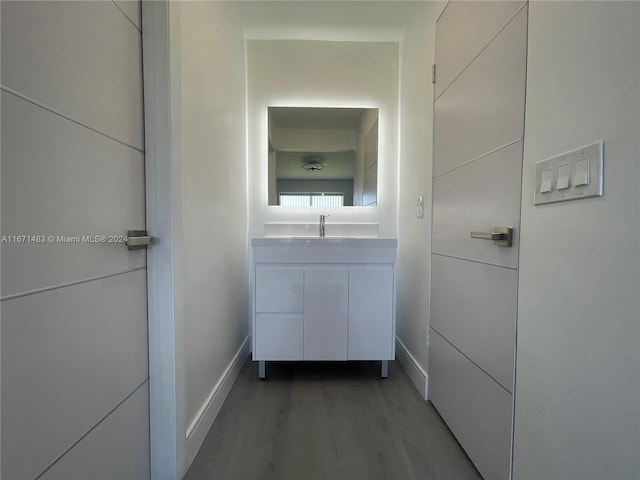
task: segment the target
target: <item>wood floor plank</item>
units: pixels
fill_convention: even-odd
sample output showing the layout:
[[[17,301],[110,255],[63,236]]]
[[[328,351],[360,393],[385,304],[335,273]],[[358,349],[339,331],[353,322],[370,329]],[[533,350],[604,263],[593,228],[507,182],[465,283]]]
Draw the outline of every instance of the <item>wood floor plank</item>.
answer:
[[[257,364],[248,359],[186,476],[184,480],[218,480],[222,479],[263,480],[387,480],[480,480],[480,476],[431,404],[422,400],[398,362],[390,362],[388,379],[379,379],[379,362],[268,362],[266,380],[257,379]]]

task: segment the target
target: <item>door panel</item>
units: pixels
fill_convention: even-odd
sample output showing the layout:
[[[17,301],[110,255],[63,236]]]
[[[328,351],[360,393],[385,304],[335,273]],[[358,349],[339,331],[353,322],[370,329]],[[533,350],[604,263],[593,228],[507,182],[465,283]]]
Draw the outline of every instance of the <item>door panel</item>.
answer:
[[[304,276],[304,360],[347,360],[348,291],[348,270],[344,268],[306,268]]]
[[[361,267],[349,267],[349,293],[348,360],[387,360],[392,359],[393,346],[389,340],[395,341],[394,336],[390,331],[393,324],[390,320],[393,314],[392,295],[388,294],[394,290],[394,274],[392,266]]]
[[[1,476],[8,479],[39,478],[149,478],[149,432],[146,252],[128,250],[122,242],[101,241],[100,235],[124,236],[127,230],[145,228],[145,190],[143,129],[141,32],[123,12],[123,8],[134,18],[140,2],[118,6],[113,2],[1,2],[2,83],[2,235],[45,236],[46,243],[29,241],[18,244],[9,238],[2,242],[2,386]]]
[[[515,228],[512,248],[498,247],[491,241],[470,238],[470,231],[490,232],[496,226],[519,227],[521,187],[520,180],[522,170],[522,142],[510,146],[434,179],[433,188],[433,220],[432,251],[436,253],[479,261],[513,268],[517,268],[518,260],[519,229]]]
[[[114,0],[118,6],[132,23],[139,29],[141,30],[142,25],[141,20],[141,0]]]
[[[86,235],[125,235],[128,228],[145,228],[144,154],[116,142],[13,95],[2,92],[3,133],[2,158],[11,160],[2,163],[2,235],[22,234],[71,237]],[[145,250],[128,251],[123,243],[58,243],[57,239],[46,243],[3,243],[2,248],[2,296],[128,271],[146,266]]]
[[[437,98],[494,37],[513,17],[522,7],[527,2],[521,1],[450,1],[438,21],[439,34],[436,46],[435,58],[438,65],[438,81],[435,87],[435,97]],[[483,21],[477,21],[481,17]]]
[[[444,337],[499,383],[508,391],[512,393],[515,346],[515,328],[517,289],[517,271],[509,269],[437,255],[432,255],[432,274],[438,281],[434,283],[431,294],[431,327]]]
[[[4,2],[2,16],[2,84],[110,137],[140,150],[144,149],[142,91],[141,34],[112,2]]]
[[[146,270],[142,270],[8,300],[2,302],[2,415],[3,451],[2,478],[34,478],[147,379]],[[142,417],[134,425],[145,430],[147,419]]]
[[[144,480],[148,478],[148,467],[149,449],[146,437],[148,431],[148,388],[146,382],[128,398],[123,404],[92,431],[74,448],[40,478],[42,480],[65,480],[76,479],[109,480],[119,479],[134,480]],[[138,428],[141,423],[147,428]],[[109,454],[105,455],[106,448]]]
[[[431,338],[429,382],[429,394],[432,401],[445,421],[480,472],[485,480],[504,480],[509,478],[509,454],[511,439],[511,422],[512,396],[497,383],[489,377],[438,334],[434,332]]]
[[[436,49],[443,38],[447,54],[438,58],[437,70],[456,71],[462,58],[469,58],[469,44],[465,39],[457,44],[451,40],[469,27],[471,19],[485,38],[492,39],[447,87],[437,86],[442,77],[436,77],[436,88],[447,88],[434,102],[434,139],[431,310],[432,329],[429,366],[429,395],[434,405],[485,479],[507,479],[510,474],[513,376],[515,361],[515,343],[519,237],[526,68],[527,8],[523,8],[502,29],[502,23],[508,14],[502,9],[502,19],[493,18],[497,9],[519,8],[522,3],[499,6],[478,2],[451,2],[447,8],[454,7],[449,16],[443,15],[436,25]],[[513,245],[509,247],[496,246],[492,240],[470,239],[470,231],[492,232],[496,226],[514,227]],[[479,35],[474,29],[470,36]]]
[[[522,10],[509,24],[439,98],[434,104],[434,177],[438,176],[499,148],[521,139],[523,134],[524,104],[526,65],[526,10]]]

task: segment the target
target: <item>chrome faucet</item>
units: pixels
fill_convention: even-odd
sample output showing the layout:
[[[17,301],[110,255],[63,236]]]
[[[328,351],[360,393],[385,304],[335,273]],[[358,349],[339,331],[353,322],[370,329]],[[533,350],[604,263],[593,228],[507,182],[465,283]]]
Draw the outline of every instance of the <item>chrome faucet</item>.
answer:
[[[329,215],[320,215],[319,226],[319,236],[322,237],[320,238],[325,237],[325,223],[326,217]]]

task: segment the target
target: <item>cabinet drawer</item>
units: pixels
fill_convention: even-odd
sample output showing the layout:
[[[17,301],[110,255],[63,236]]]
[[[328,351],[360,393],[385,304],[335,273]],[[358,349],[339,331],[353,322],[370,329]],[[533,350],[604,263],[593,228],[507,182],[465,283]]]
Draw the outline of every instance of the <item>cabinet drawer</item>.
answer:
[[[264,315],[257,315],[255,319],[255,333],[254,360],[303,360],[303,315],[288,315],[266,314]]]
[[[258,265],[256,268],[255,300],[257,313],[302,313],[303,309],[303,269],[269,265]]]

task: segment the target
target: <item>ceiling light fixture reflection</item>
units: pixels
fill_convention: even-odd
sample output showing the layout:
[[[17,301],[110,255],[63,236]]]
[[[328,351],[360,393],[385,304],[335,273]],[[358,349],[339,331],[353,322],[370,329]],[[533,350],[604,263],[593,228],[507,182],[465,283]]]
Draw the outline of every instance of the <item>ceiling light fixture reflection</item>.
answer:
[[[301,167],[303,170],[311,172],[317,172],[322,170],[325,168],[325,164],[322,160],[322,157],[316,156],[308,156],[304,158],[304,162]]]

